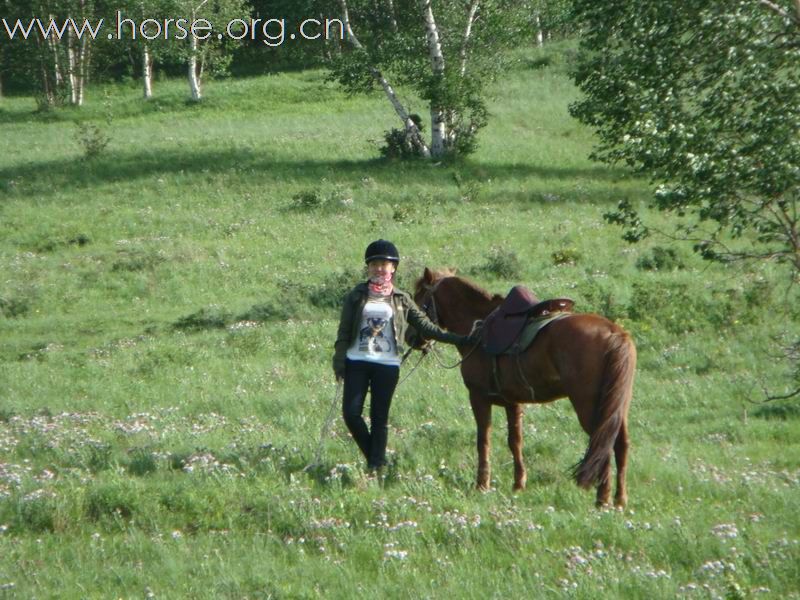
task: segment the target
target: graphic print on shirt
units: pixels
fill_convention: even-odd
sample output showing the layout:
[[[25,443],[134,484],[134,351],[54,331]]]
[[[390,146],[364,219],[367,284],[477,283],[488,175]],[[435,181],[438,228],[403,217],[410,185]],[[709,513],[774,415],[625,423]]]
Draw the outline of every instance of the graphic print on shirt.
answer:
[[[393,352],[393,337],[389,328],[390,326],[391,309],[383,303],[374,303],[370,302],[365,307],[363,314],[363,326],[359,332],[358,351],[373,355]]]

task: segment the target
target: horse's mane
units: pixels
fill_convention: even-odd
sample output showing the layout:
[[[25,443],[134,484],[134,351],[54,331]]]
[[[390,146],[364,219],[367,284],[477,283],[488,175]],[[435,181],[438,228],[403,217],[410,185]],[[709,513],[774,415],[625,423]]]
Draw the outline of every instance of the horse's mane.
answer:
[[[480,297],[488,301],[495,301],[502,300],[502,296],[492,293],[482,288],[471,280],[457,275],[457,268],[444,268],[436,270],[429,269],[434,283],[446,278],[455,278],[471,292],[475,295]],[[418,293],[426,286],[425,277],[423,276],[416,281],[415,288],[415,292]]]

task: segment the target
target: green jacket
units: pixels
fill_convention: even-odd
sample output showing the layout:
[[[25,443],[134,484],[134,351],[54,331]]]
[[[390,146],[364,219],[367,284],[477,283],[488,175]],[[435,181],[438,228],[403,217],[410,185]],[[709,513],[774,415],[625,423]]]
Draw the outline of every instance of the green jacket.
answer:
[[[469,337],[446,331],[434,324],[417,306],[408,293],[395,289],[392,295],[391,302],[394,314],[392,324],[398,352],[401,357],[404,353],[404,344],[408,340],[409,325],[423,337],[454,344],[469,344]],[[368,287],[366,283],[359,283],[345,296],[336,340],[333,361],[333,370],[339,376],[344,374],[347,351],[358,336],[361,323],[361,314],[368,298]]]

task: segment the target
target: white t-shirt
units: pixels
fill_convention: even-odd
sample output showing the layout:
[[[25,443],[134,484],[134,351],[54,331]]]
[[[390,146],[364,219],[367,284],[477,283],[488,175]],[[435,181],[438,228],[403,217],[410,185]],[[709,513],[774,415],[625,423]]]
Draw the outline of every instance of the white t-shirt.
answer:
[[[401,362],[397,349],[392,323],[393,311],[389,296],[385,299],[379,298],[370,298],[366,303],[362,312],[358,336],[347,352],[347,359],[356,360],[368,361],[386,365],[399,366]]]

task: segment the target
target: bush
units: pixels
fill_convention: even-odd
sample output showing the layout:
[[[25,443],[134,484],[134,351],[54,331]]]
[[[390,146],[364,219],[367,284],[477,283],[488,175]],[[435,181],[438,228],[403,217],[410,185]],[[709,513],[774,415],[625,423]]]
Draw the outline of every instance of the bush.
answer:
[[[136,488],[129,480],[120,480],[111,482],[98,483],[87,492],[85,513],[92,520],[99,520],[103,518],[123,518],[128,519],[136,513],[141,501]]]
[[[312,212],[327,209],[335,209],[352,204],[352,194],[350,190],[340,185],[326,184],[324,179],[322,187],[317,187],[299,191],[292,196],[292,200],[289,207],[291,210],[303,212]]]
[[[29,312],[30,308],[30,303],[27,299],[21,298],[0,297],[0,315],[6,318],[15,318],[23,316]]]
[[[350,268],[343,271],[332,273],[326,276],[321,284],[311,289],[308,296],[309,300],[313,306],[320,308],[327,308],[338,309],[341,307],[342,299],[353,286],[357,282],[364,278],[362,271]]]
[[[568,247],[552,252],[551,257],[554,265],[558,266],[561,265],[575,265],[582,257],[581,253],[576,248]]]
[[[520,279],[522,274],[522,264],[515,252],[496,247],[493,247],[490,251],[484,264],[470,270],[472,274],[481,275],[481,274],[503,279]]]
[[[19,499],[18,510],[16,517],[18,528],[34,532],[51,532],[56,529],[57,513],[58,508],[55,496],[42,490],[38,490],[27,495]]]
[[[669,271],[683,269],[685,265],[682,260],[674,249],[657,246],[652,249],[650,253],[642,256],[636,261],[636,267],[641,270],[652,271]]]
[[[127,467],[127,471],[133,475],[142,476],[155,472],[157,469],[157,461],[152,451],[146,448],[132,448],[129,452],[129,459]]]
[[[96,158],[103,154],[109,143],[110,139],[98,125],[90,123],[76,123],[76,127],[75,138],[82,150],[86,160],[91,160]]]
[[[420,152],[413,145],[405,129],[400,129],[394,128],[384,133],[384,139],[385,145],[380,148],[380,153],[383,158],[390,159],[397,159],[406,160],[421,157]],[[420,115],[413,114],[409,116],[417,126],[421,133],[424,129]]]
[[[216,307],[208,307],[186,316],[179,319],[172,325],[174,329],[189,331],[196,331],[225,328],[233,319],[231,314]]]

